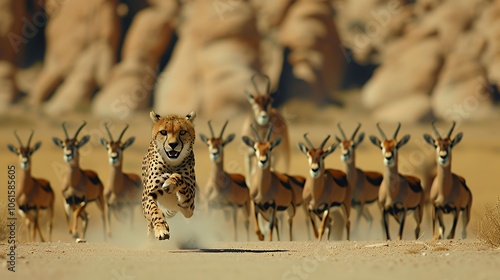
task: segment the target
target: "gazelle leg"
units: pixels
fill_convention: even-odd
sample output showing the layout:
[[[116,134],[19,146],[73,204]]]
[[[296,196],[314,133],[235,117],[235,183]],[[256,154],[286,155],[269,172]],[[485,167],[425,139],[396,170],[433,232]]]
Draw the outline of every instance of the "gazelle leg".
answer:
[[[457,225],[460,212],[458,207],[456,207],[453,211],[453,221],[452,228],[448,236],[447,235],[447,239],[453,239],[455,234],[456,228]]]
[[[311,223],[311,227],[312,226],[315,238],[317,239],[319,235],[318,230],[315,223],[314,213],[312,213],[312,210],[308,210],[308,215]]]
[[[399,229],[398,236],[398,240],[402,240],[403,233],[404,229],[404,226],[406,218],[406,213],[407,211],[405,207],[402,214],[399,218],[400,227]]]
[[[357,213],[356,217],[355,226],[355,233],[357,233],[359,228],[360,220],[361,222],[361,217],[364,216],[364,212],[363,214],[364,209],[363,204],[360,204],[356,206]]]
[[[236,241],[238,240],[237,235],[237,208],[238,207],[234,206],[232,208],[232,213],[233,227],[234,241]]]
[[[103,224],[104,238],[105,242],[107,239],[107,237],[111,237],[110,225],[108,217],[109,216],[105,213],[109,212],[107,203],[105,202],[104,197],[102,194],[98,197],[97,201],[97,205],[98,207],[101,212],[101,216]]]
[[[293,241],[293,229],[292,231],[293,225],[293,219],[295,215],[295,209],[296,211],[294,204],[287,209],[288,218],[289,230],[290,241]]]
[[[350,220],[349,218],[350,214],[348,209],[345,204],[344,206],[343,204],[344,215],[345,221],[346,233],[346,237],[349,242],[350,239]]]
[[[80,218],[82,219],[83,232],[82,239],[85,239],[87,227],[88,227],[89,217],[89,216],[85,209],[84,208],[80,214]]]
[[[383,225],[385,229],[386,239],[386,240],[390,240],[391,239],[390,237],[388,223],[388,211],[385,209],[383,209]]]
[[[69,203],[65,202],[64,203],[65,215],[67,223],[67,228],[69,233],[72,234],[72,230],[70,218],[72,208],[73,208]]]
[[[29,211],[25,211],[27,212],[24,212],[25,219],[26,233],[27,242],[31,242],[35,240],[32,240],[31,231],[31,227],[32,221],[31,223],[32,218],[31,213],[30,215]]]
[[[443,219],[443,214],[442,210],[438,209],[437,208],[436,213],[439,224],[439,236],[438,234],[439,239],[444,239],[445,227]]]
[[[48,230],[49,236],[49,242],[52,242],[52,231],[53,227],[54,209],[54,201],[52,201],[50,205],[48,210],[49,212]]]
[[[323,213],[321,222],[318,234],[318,241],[321,241],[322,237],[323,236],[326,225],[329,219],[329,209],[328,209],[323,212]]]
[[[415,234],[415,238],[418,239],[420,234],[420,226],[422,219],[423,212],[421,208],[421,206],[420,205],[418,210],[417,208],[414,212],[414,218],[416,223]]]
[[[277,240],[279,241],[279,228],[277,224],[276,209],[277,208],[275,203],[273,203],[271,210],[269,226],[269,241],[272,241],[273,229],[276,227]]]
[[[77,226],[78,218],[80,215],[80,214],[84,209],[87,203],[83,202],[77,205],[76,204],[76,209],[74,209],[73,214],[73,226],[71,231],[70,232],[74,238],[78,238],[79,236],[78,232],[77,231]],[[85,229],[83,234],[84,236],[85,234]]]
[[[34,219],[35,217],[34,224],[35,230],[34,229],[34,234],[36,235],[35,231],[39,231],[38,232],[41,240],[41,242],[45,242],[45,238],[44,240],[40,227],[39,222],[39,217],[40,211],[37,207],[35,210],[35,214]],[[32,239],[35,240],[35,239],[36,238]]]
[[[250,208],[251,208],[250,204],[250,200],[248,200],[245,204],[243,209],[244,221],[244,225],[246,232],[246,236],[248,242],[249,240],[249,231],[250,217],[249,219],[250,213]]]
[[[464,211],[462,214],[462,239],[468,238],[467,237],[467,225],[469,224],[470,216],[470,206],[468,206]]]
[[[258,215],[259,211],[257,205],[254,204],[254,217],[255,227],[255,231],[259,240],[262,241],[264,240],[264,236],[261,231],[259,227]]]

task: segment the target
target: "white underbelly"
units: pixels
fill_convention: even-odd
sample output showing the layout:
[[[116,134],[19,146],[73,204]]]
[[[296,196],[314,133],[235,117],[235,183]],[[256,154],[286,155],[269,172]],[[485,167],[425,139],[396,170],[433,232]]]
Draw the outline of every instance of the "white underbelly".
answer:
[[[178,198],[176,194],[175,193],[173,194],[164,194],[163,196],[159,196],[157,199],[157,203],[159,207],[162,211],[170,210],[171,211],[178,211],[179,209],[178,202]]]

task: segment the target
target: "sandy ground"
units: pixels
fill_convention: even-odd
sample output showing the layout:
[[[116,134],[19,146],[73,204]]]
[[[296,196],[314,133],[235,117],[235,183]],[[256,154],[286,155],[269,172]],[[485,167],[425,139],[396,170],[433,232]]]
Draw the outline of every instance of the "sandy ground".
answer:
[[[105,135],[104,122],[109,121],[116,135],[126,122],[131,125],[124,137],[136,136],[136,143],[125,152],[124,170],[140,173],[141,159],[146,150],[150,133],[150,121],[147,112],[125,115],[117,120],[107,120],[80,113],[75,113],[55,120],[14,107],[9,113],[0,117],[0,178],[5,181],[8,165],[18,165],[16,157],[5,148],[8,143],[17,144],[12,132],[16,128],[25,142],[31,128],[36,129],[32,142],[43,141],[42,148],[33,155],[33,176],[49,179],[57,195],[54,229],[51,243],[26,243],[24,224],[20,218],[16,221],[17,261],[15,274],[7,271],[7,243],[0,243],[0,279],[47,279],[57,277],[64,279],[142,279],[146,276],[156,276],[217,279],[308,279],[334,277],[341,279],[422,279],[427,276],[431,279],[498,279],[500,263],[500,251],[488,248],[476,239],[477,228],[486,203],[494,203],[500,195],[496,176],[500,165],[500,120],[476,123],[459,122],[455,132],[464,131],[464,140],[453,150],[453,171],[464,176],[474,195],[472,219],[468,228],[469,239],[433,242],[428,212],[423,222],[423,235],[418,241],[412,240],[415,224],[410,216],[405,229],[403,241],[384,242],[377,205],[369,206],[376,220],[371,227],[364,220],[353,232],[351,241],[316,242],[311,240],[301,211],[296,217],[293,230],[296,242],[258,242],[252,229],[248,242],[239,215],[238,242],[234,242],[232,227],[220,212],[206,217],[203,205],[199,205],[197,213],[193,219],[177,217],[170,221],[172,241],[147,241],[145,220],[137,207],[132,226],[112,219],[113,239],[104,242],[100,215],[95,205],[87,206],[91,219],[87,235],[87,243],[77,245],[67,232],[60,192],[60,183],[64,164],[61,151],[51,141],[52,136],[62,137],[61,121],[67,121],[70,135],[84,119],[89,123],[80,135],[89,134],[93,138],[81,151],[81,167],[97,170],[103,182],[108,182],[110,167],[107,162],[105,149],[99,144],[98,137]],[[359,120],[367,135],[378,134],[372,119],[353,102],[345,109],[327,107],[319,109],[300,102],[283,107],[282,112],[290,123],[292,150],[290,173],[307,176],[307,160],[294,145],[306,131],[314,143],[318,143],[328,134],[338,133],[335,124],[341,121],[349,135]],[[431,133],[430,124],[403,125],[399,136],[409,133],[412,137],[409,144],[400,151],[400,172],[421,176],[431,169],[435,151],[422,141],[422,133]],[[243,172],[243,147],[239,133],[244,114],[231,115],[226,133],[234,132],[239,136],[227,148],[225,163],[230,172]],[[383,167],[380,151],[366,139],[357,152],[357,166],[367,170],[381,171]],[[198,141],[195,147],[198,183],[203,189],[210,167],[205,145]],[[327,167],[344,169],[337,151],[326,160]],[[201,115],[196,121],[197,133],[208,133],[206,121]],[[6,187],[1,187],[0,202],[6,202]],[[397,227],[391,218],[391,233],[395,238]],[[215,126],[220,128],[225,118],[214,119]],[[391,135],[394,124],[383,124]],[[289,240],[286,227],[281,240]],[[5,219],[6,209],[1,209],[0,218]],[[446,130],[449,124],[443,123],[439,126]],[[45,219],[42,231],[47,236]],[[448,230],[452,221],[447,217]]]

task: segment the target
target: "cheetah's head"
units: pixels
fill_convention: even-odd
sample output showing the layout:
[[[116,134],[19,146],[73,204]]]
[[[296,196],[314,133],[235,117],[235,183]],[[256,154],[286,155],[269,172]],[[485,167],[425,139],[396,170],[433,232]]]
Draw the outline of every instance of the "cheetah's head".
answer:
[[[193,122],[196,115],[194,111],[184,117],[173,115],[161,116],[152,111],[151,111],[150,116],[153,122],[152,134],[152,138],[156,143],[158,151],[165,161],[173,165],[178,165],[182,163],[185,158],[192,151],[195,139],[195,134]]]

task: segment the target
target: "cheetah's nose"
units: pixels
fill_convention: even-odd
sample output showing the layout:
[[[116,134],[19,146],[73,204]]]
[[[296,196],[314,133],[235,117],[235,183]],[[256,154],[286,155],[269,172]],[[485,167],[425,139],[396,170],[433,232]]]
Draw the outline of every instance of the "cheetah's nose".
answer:
[[[177,148],[178,144],[177,142],[175,142],[167,144],[173,149],[175,149],[176,146]]]

